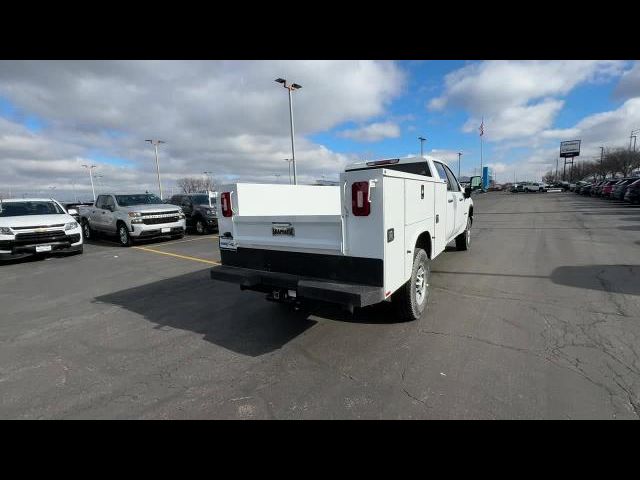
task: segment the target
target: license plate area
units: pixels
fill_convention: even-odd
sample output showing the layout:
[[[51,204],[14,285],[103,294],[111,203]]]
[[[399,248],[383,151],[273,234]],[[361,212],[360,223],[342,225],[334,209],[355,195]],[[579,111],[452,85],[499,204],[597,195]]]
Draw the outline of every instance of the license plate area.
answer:
[[[291,237],[295,236],[295,229],[291,223],[272,223],[272,236],[291,236]]]
[[[234,239],[229,237],[219,237],[219,247],[220,249],[229,250],[237,250],[237,246]]]
[[[44,252],[48,252],[52,251],[52,246],[50,245],[38,245],[34,248],[37,253]]]
[[[168,233],[172,230],[171,229],[170,227],[164,227],[162,228],[161,229],[161,233]]]

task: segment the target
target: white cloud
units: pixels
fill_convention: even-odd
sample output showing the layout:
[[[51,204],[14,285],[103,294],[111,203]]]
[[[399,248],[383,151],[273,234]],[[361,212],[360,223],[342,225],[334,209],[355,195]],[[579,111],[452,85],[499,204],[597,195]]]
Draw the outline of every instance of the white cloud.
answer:
[[[586,82],[598,82],[623,73],[625,62],[617,61],[487,61],[466,66],[448,74],[445,78],[445,90],[442,95],[431,100],[428,104],[429,109],[436,111],[449,107],[462,108],[470,114],[470,118],[463,127],[463,131],[468,132],[478,128],[482,115],[485,121],[485,139],[492,141],[497,141],[535,135],[542,130],[551,126],[556,116],[563,106],[563,102],[554,97],[566,95],[579,84]]]
[[[0,191],[24,189],[33,190],[57,186],[56,191],[71,190],[70,181],[77,181],[84,192],[90,191],[86,171],[76,167],[77,156],[96,164],[96,155],[130,160],[130,169],[97,161],[114,189],[155,189],[153,150],[143,141],[148,138],[160,138],[168,142],[160,150],[161,173],[166,184],[184,175],[200,175],[207,170],[222,178],[274,180],[273,173],[288,174],[285,158],[290,157],[289,112],[286,90],[272,80],[282,76],[304,86],[293,94],[298,172],[301,180],[312,181],[322,175],[334,175],[348,159],[306,139],[306,135],[333,128],[347,121],[364,122],[384,113],[391,100],[403,91],[405,75],[394,62],[362,61],[1,61],[0,66],[0,94],[23,112],[43,120],[46,126],[35,133],[16,122],[0,118],[0,161],[3,165],[3,174],[0,178]]]
[[[358,141],[367,142],[376,142],[388,138],[396,138],[400,136],[400,128],[396,123],[390,122],[382,122],[380,123],[373,123],[359,128],[346,130],[338,133],[338,136]]]
[[[640,96],[640,62],[636,61],[631,69],[625,72],[621,78],[619,83],[616,88],[615,93],[618,97],[625,98],[630,98]]]

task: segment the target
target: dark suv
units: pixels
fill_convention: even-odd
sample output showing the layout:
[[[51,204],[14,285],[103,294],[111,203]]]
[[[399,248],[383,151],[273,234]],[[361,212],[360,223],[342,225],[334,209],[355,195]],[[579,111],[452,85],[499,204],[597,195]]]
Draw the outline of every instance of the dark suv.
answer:
[[[211,204],[210,198],[208,194],[181,194],[172,196],[169,203],[175,205],[180,206],[186,217],[187,227],[193,227],[198,234],[203,234],[207,232],[217,231],[218,227],[216,212],[216,206]]]

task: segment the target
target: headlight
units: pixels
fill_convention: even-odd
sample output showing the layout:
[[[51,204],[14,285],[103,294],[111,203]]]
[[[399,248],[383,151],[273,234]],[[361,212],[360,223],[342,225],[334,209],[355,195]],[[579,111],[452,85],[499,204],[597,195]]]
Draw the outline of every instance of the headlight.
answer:
[[[216,212],[215,211],[214,209],[207,209],[206,212],[206,214],[210,216],[214,216]]]
[[[0,234],[5,235],[13,235],[13,233],[11,229],[7,227],[0,227]]]
[[[178,218],[181,219],[185,219],[185,214],[181,212],[178,214]]]
[[[65,224],[65,231],[74,229],[79,227],[78,223],[74,221]]]
[[[131,218],[141,217],[141,213],[137,212],[129,212],[128,215]]]

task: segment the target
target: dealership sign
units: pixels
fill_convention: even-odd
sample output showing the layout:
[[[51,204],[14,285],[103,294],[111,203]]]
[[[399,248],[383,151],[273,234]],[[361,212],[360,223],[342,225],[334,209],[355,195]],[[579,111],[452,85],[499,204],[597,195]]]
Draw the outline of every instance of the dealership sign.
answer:
[[[561,142],[560,147],[560,157],[566,158],[571,157],[575,157],[580,155],[580,148],[581,140],[573,140],[571,141],[567,141]]]

